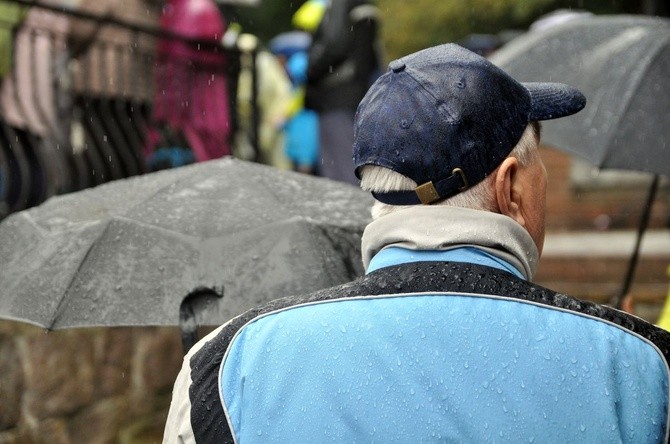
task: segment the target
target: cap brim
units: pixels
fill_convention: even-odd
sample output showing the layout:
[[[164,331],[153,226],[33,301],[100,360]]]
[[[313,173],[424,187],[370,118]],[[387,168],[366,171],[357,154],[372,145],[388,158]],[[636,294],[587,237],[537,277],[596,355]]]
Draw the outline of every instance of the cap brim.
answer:
[[[586,97],[577,89],[568,85],[559,83],[538,83],[521,83],[529,91],[531,98],[531,111],[529,117],[531,121],[549,120],[568,116],[576,113],[583,109],[586,103]]]

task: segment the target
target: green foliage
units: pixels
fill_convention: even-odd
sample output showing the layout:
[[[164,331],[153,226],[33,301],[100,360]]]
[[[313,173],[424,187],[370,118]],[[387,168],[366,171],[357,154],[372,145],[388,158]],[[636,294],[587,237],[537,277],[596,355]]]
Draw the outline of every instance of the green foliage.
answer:
[[[389,60],[429,46],[449,42],[456,42],[473,33],[496,34],[506,30],[524,31],[535,20],[542,15],[560,8],[587,10],[597,14],[616,13],[641,13],[642,3],[637,0],[374,0],[382,13],[382,37]],[[277,34],[291,29],[291,17],[305,0],[262,0],[260,7],[248,8],[238,7],[226,14],[228,18],[239,22],[243,27],[244,32],[254,33],[265,43]]]
[[[243,32],[251,33],[259,37],[261,41],[267,43],[271,38],[280,33],[291,30],[291,18],[295,12],[302,4],[306,0],[262,0],[260,7],[239,7],[227,14],[231,20],[236,21],[242,25]]]
[[[497,34],[506,30],[525,30],[537,17],[562,7],[569,7],[576,2],[556,0],[414,0],[378,0],[377,3],[383,15],[383,28],[382,33],[389,58],[395,58],[429,46],[449,42],[456,42],[472,33]],[[584,6],[573,5],[583,10]]]

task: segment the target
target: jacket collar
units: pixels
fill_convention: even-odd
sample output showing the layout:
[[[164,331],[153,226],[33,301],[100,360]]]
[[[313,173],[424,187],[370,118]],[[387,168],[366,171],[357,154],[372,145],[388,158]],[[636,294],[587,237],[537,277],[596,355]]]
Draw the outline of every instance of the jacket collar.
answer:
[[[368,268],[371,259],[380,251],[391,246],[414,250],[447,250],[464,247],[469,247],[479,249],[510,264],[520,271],[527,280],[531,280],[537,268],[539,256],[536,246],[527,231],[512,219],[504,215],[483,211],[447,206],[413,206],[378,218],[367,226],[362,236],[362,250],[364,266]]]

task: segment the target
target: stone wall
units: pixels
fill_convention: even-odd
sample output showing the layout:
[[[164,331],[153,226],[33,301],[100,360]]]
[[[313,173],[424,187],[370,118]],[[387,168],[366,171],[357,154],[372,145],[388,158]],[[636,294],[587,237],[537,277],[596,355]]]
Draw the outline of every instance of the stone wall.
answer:
[[[180,367],[183,354],[179,332],[177,328],[102,328],[49,331],[16,322],[2,321],[0,327],[0,443],[141,443],[160,442],[170,399],[172,385]]]

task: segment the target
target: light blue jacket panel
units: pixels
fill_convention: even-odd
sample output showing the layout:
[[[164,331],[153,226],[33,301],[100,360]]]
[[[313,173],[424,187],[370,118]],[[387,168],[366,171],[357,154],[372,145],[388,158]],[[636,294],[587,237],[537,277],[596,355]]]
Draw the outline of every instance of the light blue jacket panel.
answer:
[[[608,321],[560,308],[489,294],[437,292],[402,293],[331,300],[287,307],[251,320],[234,336],[224,356],[220,370],[220,395],[234,437],[239,443],[332,442],[662,442],[667,440],[668,420],[668,367],[657,347],[648,340]]]

